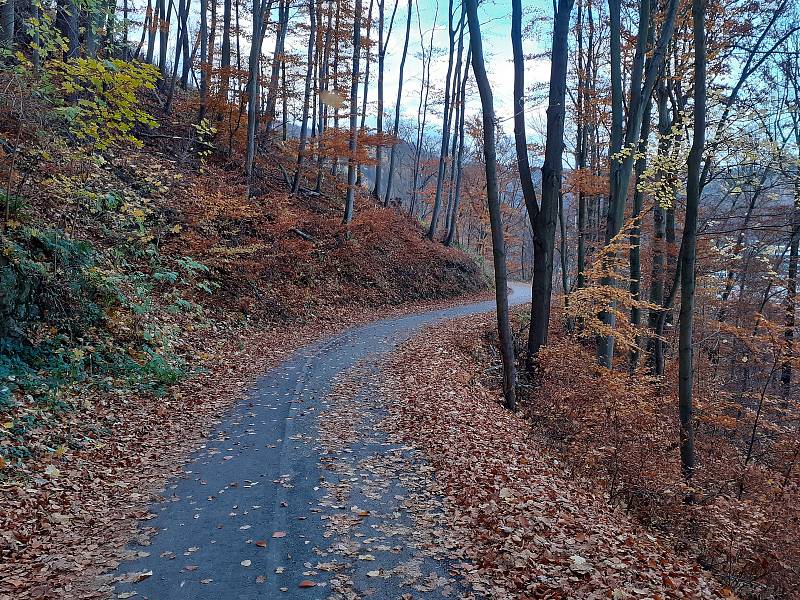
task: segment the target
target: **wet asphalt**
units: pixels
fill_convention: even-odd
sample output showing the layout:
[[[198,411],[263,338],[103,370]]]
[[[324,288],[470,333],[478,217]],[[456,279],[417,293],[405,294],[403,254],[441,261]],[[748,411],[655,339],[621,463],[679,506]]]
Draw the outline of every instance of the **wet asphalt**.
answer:
[[[494,301],[473,304],[378,321],[352,329],[298,351],[283,363],[262,376],[249,396],[234,406],[201,448],[190,457],[181,477],[168,483],[163,494],[164,501],[150,508],[154,518],[142,522],[143,528],[152,528],[146,546],[133,542],[129,548],[139,558],[122,563],[113,576],[129,576],[115,585],[114,597],[140,600],[255,600],[258,599],[374,598],[375,599],[459,597],[457,582],[431,592],[405,585],[401,578],[374,575],[381,568],[379,553],[375,562],[354,560],[347,564],[345,573],[339,568],[328,571],[318,569],[320,563],[346,568],[331,549],[338,537],[330,533],[330,512],[333,509],[347,512],[355,507],[376,516],[382,510],[402,523],[404,518],[402,473],[382,493],[366,496],[354,487],[339,507],[331,500],[331,490],[358,479],[364,459],[398,451],[385,441],[376,424],[382,415],[369,401],[375,392],[370,385],[381,378],[377,366],[384,355],[427,325],[451,318],[494,311]],[[320,417],[328,408],[328,396],[335,381],[358,364],[368,377],[363,377],[352,397],[356,410],[368,415],[359,421],[360,436],[342,455],[351,466],[336,474],[325,468],[326,450],[320,440]],[[433,578],[448,578],[448,564],[416,555],[408,527],[398,526],[390,535],[394,561],[414,561]],[[518,304],[531,299],[528,284],[513,283],[510,303]],[[367,533],[356,533],[363,540],[380,526],[373,517],[355,520]],[[350,585],[344,588],[336,585],[344,580]]]

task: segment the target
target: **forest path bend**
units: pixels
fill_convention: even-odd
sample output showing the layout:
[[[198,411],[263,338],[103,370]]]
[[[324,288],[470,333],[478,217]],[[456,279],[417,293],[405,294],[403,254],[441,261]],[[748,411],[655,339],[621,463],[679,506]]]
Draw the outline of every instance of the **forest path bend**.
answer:
[[[247,600],[281,598],[374,598],[378,599],[460,597],[459,585],[448,576],[448,564],[437,556],[436,539],[426,541],[414,524],[414,518],[436,519],[440,513],[429,507],[417,507],[423,514],[412,515],[415,480],[407,465],[413,459],[404,448],[389,442],[378,426],[384,413],[379,396],[379,360],[426,325],[443,320],[495,310],[493,300],[380,321],[352,329],[302,349],[262,377],[251,394],[235,406],[186,465],[183,476],[167,485],[163,502],[152,507],[153,518],[145,523],[150,533],[149,544],[130,548],[139,557],[120,566],[114,577],[128,575],[114,587],[116,597],[155,600]],[[511,304],[519,304],[531,299],[528,284],[512,283]]]

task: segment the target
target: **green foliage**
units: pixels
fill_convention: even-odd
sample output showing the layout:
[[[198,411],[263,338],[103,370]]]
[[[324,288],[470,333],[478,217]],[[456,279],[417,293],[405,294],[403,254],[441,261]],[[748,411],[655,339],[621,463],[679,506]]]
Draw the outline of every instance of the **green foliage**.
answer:
[[[25,20],[24,26],[30,40],[30,47],[33,53],[38,53],[40,60],[44,60],[51,56],[65,52],[68,47],[65,38],[60,34],[55,26],[53,14],[47,11],[41,1],[35,0],[32,4],[32,8],[38,9],[34,12],[40,16],[32,16]],[[21,65],[28,62],[21,56]]]
[[[214,150],[214,139],[218,130],[214,127],[209,119],[203,118],[200,122],[192,125],[195,130],[197,136],[196,141],[196,145],[197,153],[201,163],[201,171],[202,165],[212,154]]]
[[[48,62],[47,69],[60,83],[61,100],[65,104],[56,110],[68,121],[72,133],[80,140],[102,151],[115,143],[126,142],[141,146],[141,142],[132,134],[135,126],[157,127],[156,120],[142,106],[136,94],[155,89],[155,83],[158,77],[158,70],[150,64],[112,59],[77,58],[66,61],[54,60]]]

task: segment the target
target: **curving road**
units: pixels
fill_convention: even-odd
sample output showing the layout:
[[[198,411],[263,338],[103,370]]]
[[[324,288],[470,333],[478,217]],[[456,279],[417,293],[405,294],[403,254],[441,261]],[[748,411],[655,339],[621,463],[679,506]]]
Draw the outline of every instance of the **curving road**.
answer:
[[[463,591],[449,573],[448,563],[416,532],[408,498],[413,497],[413,480],[404,473],[409,460],[406,449],[392,445],[377,427],[384,413],[379,398],[379,361],[387,353],[429,323],[494,310],[492,301],[384,320],[343,332],[324,342],[308,346],[262,377],[248,399],[235,406],[186,466],[182,477],[166,486],[165,500],[150,510],[157,516],[143,524],[154,532],[148,545],[129,548],[137,558],[122,564],[113,576],[123,578],[115,586],[115,597],[157,600],[241,600],[283,598],[458,598]],[[510,301],[516,305],[530,299],[529,285],[513,283]]]

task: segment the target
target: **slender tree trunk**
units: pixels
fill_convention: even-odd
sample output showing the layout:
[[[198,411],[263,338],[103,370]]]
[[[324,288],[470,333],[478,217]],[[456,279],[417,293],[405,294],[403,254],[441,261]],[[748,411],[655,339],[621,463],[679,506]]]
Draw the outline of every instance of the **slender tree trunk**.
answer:
[[[183,36],[183,40],[181,46],[182,63],[181,78],[180,84],[182,89],[185,90],[189,87],[189,78],[193,65],[193,52],[191,47],[192,45],[188,32]],[[184,0],[185,10],[187,17],[191,9],[191,0]]]
[[[551,57],[551,70],[547,116],[545,156],[542,171],[542,197],[538,210],[531,216],[529,211],[533,233],[533,270],[531,320],[528,343],[527,368],[532,371],[534,358],[542,346],[547,343],[551,308],[553,263],[556,220],[561,189],[565,110],[569,26],[573,0],[559,0],[554,22]]]
[[[412,190],[409,211],[409,215],[413,217],[415,215],[422,150],[428,111],[428,106],[434,34],[438,15],[438,2],[437,4],[430,35],[429,47],[426,53],[418,4],[417,9],[418,23],[420,34],[423,79],[420,90],[420,98],[417,115],[417,130]]]
[[[229,94],[231,70],[231,32],[232,10],[232,0],[223,0],[223,19],[222,42],[220,62],[220,98],[226,105],[229,101]],[[220,118],[223,116],[220,111]]]
[[[159,56],[158,67],[163,81],[166,81],[166,64],[171,21],[170,21],[173,8],[173,0],[169,0],[168,7],[165,0],[161,0],[161,7],[162,13],[159,25]]]
[[[659,376],[663,374],[664,362],[663,363],[664,349],[660,333],[656,331],[660,318],[664,301],[666,269],[665,247],[666,229],[666,213],[667,209],[662,198],[657,198],[653,210],[653,253],[651,270],[649,302],[657,307],[649,309],[648,318],[648,327],[651,333],[648,343],[647,354],[647,365],[651,374]],[[658,85],[657,97],[658,105],[658,127],[660,138],[658,149],[660,165],[665,162],[671,151],[672,140],[669,135],[673,125],[670,110],[668,106],[669,92],[668,84],[664,81]],[[672,188],[671,174],[657,173],[661,190]]]
[[[252,177],[256,146],[255,141],[257,128],[258,112],[260,58],[266,17],[272,0],[257,0],[253,0],[253,24],[252,29],[254,33],[250,51],[248,91],[248,122],[246,163],[245,168],[249,183]]]
[[[10,48],[13,46],[15,26],[15,0],[5,0],[0,9],[0,47]]]
[[[174,62],[172,68],[170,83],[164,110],[166,114],[170,114],[177,78],[177,74],[182,45],[184,41],[188,40],[188,4],[189,0],[179,0],[178,9],[178,29]]]
[[[492,234],[493,258],[495,273],[497,321],[504,375],[503,380],[503,389],[506,407],[512,410],[516,408],[516,382],[515,361],[509,314],[505,246],[498,191],[497,172],[497,162],[495,142],[495,117],[492,93],[485,67],[480,28],[477,12],[477,0],[464,0],[469,26],[473,69],[479,90],[482,105],[484,150],[488,202]]]
[[[362,136],[366,131],[366,124],[367,108],[369,93],[369,85],[371,61],[371,52],[367,48],[366,55],[366,61],[364,71],[363,95],[361,107],[361,117],[359,129]],[[371,32],[373,21],[372,17],[374,5],[374,0],[370,0],[370,5],[368,9],[366,39],[371,40]],[[357,178],[356,184],[359,188],[362,184],[363,172],[362,166],[359,163],[357,170]],[[383,17],[381,13],[380,20],[382,21]]]
[[[67,48],[65,54],[65,58],[69,59],[78,57],[79,51],[79,13],[78,4],[73,0],[57,0],[57,7],[56,24],[60,33],[67,41]]]
[[[354,211],[355,191],[357,160],[356,155],[358,147],[357,110],[359,79],[359,62],[361,50],[361,24],[362,0],[355,0],[353,44],[352,75],[350,94],[350,133],[348,166],[347,193],[343,221],[347,226],[351,223]]]
[[[453,0],[449,0],[448,9],[448,23],[449,41],[448,64],[445,86],[445,100],[443,116],[443,125],[438,167],[437,182],[431,221],[427,235],[428,239],[433,240],[436,232],[442,201],[442,192],[446,166],[449,143],[449,129],[450,91],[454,54],[456,28],[453,27]],[[463,26],[463,10],[459,26]],[[475,60],[473,50],[473,61]]]
[[[623,148],[623,109],[620,25],[620,0],[609,0],[611,24],[612,110],[610,189],[606,236],[606,245],[610,244],[622,228],[628,191],[635,159],[635,152],[628,152],[623,156],[619,153]],[[661,71],[665,53],[673,32],[678,0],[669,0],[659,37],[645,71],[645,63],[650,22],[650,0],[639,0],[639,24],[636,48],[630,79],[631,96],[627,122],[624,132],[624,147],[632,149],[639,142],[645,109]],[[614,335],[607,335],[598,340],[598,360],[603,367],[612,368],[614,352]],[[603,322],[611,328],[615,325],[614,309],[603,311],[600,316]],[[615,286],[614,276],[603,277],[603,286]]]
[[[160,7],[162,0],[156,0],[155,10],[151,0],[148,0],[147,12],[147,16],[149,16],[149,27],[147,31],[147,48],[145,61],[152,64],[154,56],[156,40],[156,34],[160,26],[160,21],[159,17],[160,13]]]
[[[208,81],[210,65],[208,60],[209,56],[208,45],[208,24],[207,20],[208,4],[208,0],[200,0],[200,32],[199,30],[200,43],[200,107],[198,119],[202,120],[205,116],[207,109],[209,81]]]
[[[299,189],[302,173],[302,169],[305,157],[308,134],[308,122],[311,99],[312,87],[312,78],[314,66],[314,51],[316,36],[316,17],[317,13],[316,0],[309,0],[309,6],[310,24],[307,53],[307,65],[305,83],[301,128],[298,148],[297,165],[292,187],[292,193],[295,194]]]
[[[787,279],[785,329],[784,327],[784,341],[786,349],[786,357],[781,368],[781,381],[783,388],[784,399],[788,399],[791,391],[792,375],[792,360],[796,357],[795,346],[796,307],[798,264],[798,253],[800,249],[800,180],[795,182],[795,195],[792,222]]]
[[[630,320],[632,326],[637,327],[641,325],[641,310],[637,303],[641,300],[641,225],[640,218],[643,205],[643,192],[638,186],[647,166],[646,153],[650,128],[650,121],[652,102],[648,99],[644,113],[640,142],[638,146],[639,156],[636,161],[635,168],[635,181],[637,186],[634,192],[631,216],[633,223],[631,227],[629,261],[630,280],[629,289],[634,304],[631,310]],[[640,356],[640,346],[641,342],[637,337],[637,346],[630,350],[629,361],[629,368],[632,373],[638,368]]]
[[[385,60],[386,52],[398,6],[400,0],[396,0],[390,21],[388,32],[384,36],[385,6],[385,0],[378,0],[379,12],[379,40],[377,96],[377,134],[379,138],[376,147],[375,183],[372,192],[374,199],[379,202],[381,194],[381,187],[383,176],[383,151],[384,147],[380,139],[384,132],[383,128],[384,116],[384,94]]]
[[[686,212],[681,247],[681,298],[679,336],[679,408],[681,468],[685,478],[690,480],[695,468],[693,408],[693,355],[692,342],[696,277],[695,273],[698,211],[701,192],[701,170],[705,141],[706,119],[706,45],[705,22],[705,0],[692,0],[694,42],[695,46],[694,75],[693,141],[688,160],[686,207]]]
[[[319,125],[319,140],[317,163],[317,176],[315,190],[319,193],[322,189],[324,174],[324,152],[325,146],[323,142],[323,137],[327,127],[328,108],[326,104],[321,102],[320,104]],[[329,74],[329,62],[332,22],[333,12],[332,7],[329,3],[327,10],[327,22],[325,27],[323,61],[321,79],[321,85],[323,90],[328,92],[330,87]]]
[[[469,72],[469,67],[471,60],[471,46],[468,50],[466,60],[466,67],[461,84],[461,89],[460,94],[462,105],[459,116],[458,131],[458,151],[455,164],[456,174],[453,205],[451,211],[449,223],[447,225],[447,233],[444,242],[445,246],[451,246],[456,238],[460,203],[465,131],[465,95]]]
[[[399,134],[400,115],[402,95],[404,71],[407,55],[409,43],[412,15],[412,0],[409,0],[406,26],[406,30],[398,77],[398,89],[395,107],[394,121],[392,134],[394,139],[394,143],[391,147],[384,200],[384,206],[388,206],[391,199],[397,149],[399,145],[398,132]]]
[[[265,121],[269,129],[274,121],[277,99],[280,69],[284,61],[284,50],[289,18],[289,0],[281,0],[278,9],[279,30],[277,32],[271,67],[270,80],[267,96],[265,115]]]

